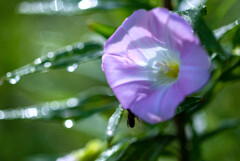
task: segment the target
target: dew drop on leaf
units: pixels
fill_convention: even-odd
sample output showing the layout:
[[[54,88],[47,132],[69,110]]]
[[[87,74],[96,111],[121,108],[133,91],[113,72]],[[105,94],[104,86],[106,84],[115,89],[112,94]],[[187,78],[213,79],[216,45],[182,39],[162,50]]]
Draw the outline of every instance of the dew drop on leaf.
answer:
[[[78,65],[79,64],[74,64],[72,65],[67,67],[67,71],[69,72],[73,72],[77,69]]]
[[[65,119],[64,126],[67,128],[72,128],[74,124],[74,123],[71,119],[67,119],[66,121]]]
[[[43,62],[42,61],[41,58],[37,58],[34,62],[35,64],[39,64]]]
[[[9,79],[9,83],[12,84],[16,84],[18,81],[19,83],[20,77],[18,74],[16,77],[12,78]]]
[[[44,67],[48,68],[51,67],[52,64],[50,62],[46,62],[45,64],[44,62]]]

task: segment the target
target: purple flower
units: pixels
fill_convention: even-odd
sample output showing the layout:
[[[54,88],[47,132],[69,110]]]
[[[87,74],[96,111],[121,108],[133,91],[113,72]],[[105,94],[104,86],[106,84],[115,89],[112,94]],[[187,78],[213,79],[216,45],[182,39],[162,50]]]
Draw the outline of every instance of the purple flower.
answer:
[[[155,123],[166,120],[174,116],[175,111],[178,105],[183,101],[185,97],[200,89],[208,80],[210,75],[209,72],[210,61],[208,56],[204,49],[202,48],[198,38],[194,35],[192,27],[181,17],[162,8],[156,8],[150,11],[140,10],[135,12],[128,18],[124,22],[108,40],[104,48],[104,53],[102,60],[102,67],[106,75],[107,80],[124,109],[129,109],[136,115],[147,122],[151,123]]]

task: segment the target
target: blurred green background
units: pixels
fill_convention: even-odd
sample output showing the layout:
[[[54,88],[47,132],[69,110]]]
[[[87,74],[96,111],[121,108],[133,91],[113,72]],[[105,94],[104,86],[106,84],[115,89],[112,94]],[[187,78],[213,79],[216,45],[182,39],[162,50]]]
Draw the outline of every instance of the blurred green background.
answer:
[[[134,9],[120,9],[89,12],[77,15],[70,16],[56,15],[26,15],[18,13],[18,7],[22,0],[0,0],[0,76],[31,62],[37,58],[49,52],[79,41],[103,41],[104,38],[91,31],[87,26],[90,22],[99,22],[117,27],[122,23],[122,21],[132,13]],[[99,114],[83,120],[75,122],[73,128],[66,128],[63,121],[13,120],[4,121],[0,119],[0,161],[37,160],[38,156],[42,157],[47,156],[60,156],[83,147],[89,140],[97,138],[104,140],[104,136],[109,116]],[[15,85],[11,85],[6,83],[0,87],[0,110],[27,106],[47,101],[58,100],[73,97],[79,93],[91,87],[100,86],[107,86],[104,74],[101,70],[101,60],[97,60],[86,63],[80,65],[75,72],[69,73],[66,69],[50,70],[50,72],[34,74],[24,77]],[[208,106],[204,108],[197,117],[200,129],[213,129],[224,119],[240,117],[240,81],[233,81],[226,84],[222,84],[223,88],[214,98]],[[208,140],[202,144],[202,148],[203,158],[209,161],[238,161],[240,158],[240,129],[239,128],[222,133],[214,138]],[[216,29],[222,25],[227,24],[240,17],[240,0],[210,0],[206,3],[208,14],[205,18],[208,25],[211,29]],[[141,125],[134,129],[127,128],[124,120],[119,131],[125,135],[133,136],[137,133],[141,132]],[[151,5],[156,5],[159,1],[151,1]],[[114,112],[114,109],[108,112]]]

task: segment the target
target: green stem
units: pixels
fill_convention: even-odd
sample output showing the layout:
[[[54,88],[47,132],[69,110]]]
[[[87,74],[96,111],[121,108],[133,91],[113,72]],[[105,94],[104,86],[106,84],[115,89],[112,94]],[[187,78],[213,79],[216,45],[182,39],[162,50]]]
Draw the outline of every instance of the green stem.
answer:
[[[191,127],[192,134],[192,138],[191,140],[192,144],[191,155],[191,159],[195,161],[200,161],[201,159],[201,154],[200,143],[198,135],[195,129],[193,124],[193,120],[191,118],[191,121],[189,123]]]
[[[180,146],[180,152],[179,161],[190,161],[189,156],[189,152],[187,147],[188,143],[188,142],[185,132],[185,121],[183,116],[185,115],[177,115],[174,119],[176,127],[176,131],[178,139]]]
[[[163,6],[169,10],[173,10],[173,6],[172,5],[171,0],[164,0],[163,2]]]

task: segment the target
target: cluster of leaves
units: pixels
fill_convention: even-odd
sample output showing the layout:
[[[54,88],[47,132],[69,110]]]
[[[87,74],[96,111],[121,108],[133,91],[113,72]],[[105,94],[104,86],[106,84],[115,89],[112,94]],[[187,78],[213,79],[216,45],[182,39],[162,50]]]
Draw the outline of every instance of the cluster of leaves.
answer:
[[[118,106],[115,113],[110,117],[106,133],[107,146],[101,146],[101,151],[95,159],[99,161],[122,161],[133,160],[146,161],[144,160],[154,161],[158,159],[160,155],[176,155],[173,150],[168,150],[168,148],[177,137],[173,134],[165,134],[158,132],[153,135],[146,134],[140,138],[123,138],[122,140],[113,142],[116,134],[118,126],[124,112],[109,88],[95,88],[94,89],[83,93],[75,97],[60,101],[54,101],[22,108],[0,111],[0,120],[22,119],[60,120],[72,119],[77,120],[83,119],[97,113],[102,112],[110,108]],[[239,71],[235,69],[240,65],[240,58],[232,53],[232,50],[226,51],[219,42],[225,35],[239,26],[239,20],[227,25],[213,31],[208,27],[203,18],[207,13],[207,9],[203,4],[198,7],[176,12],[189,22],[193,27],[194,31],[199,37],[202,44],[211,56],[212,62],[212,77],[209,83],[203,91],[196,96],[189,97],[178,107],[175,117],[183,117],[185,122],[190,121],[193,114],[204,107],[210,100],[216,90],[217,83],[234,79],[239,79]],[[1,78],[1,82],[7,82],[14,84],[18,82],[21,77],[53,69],[63,68],[67,67],[69,71],[74,71],[78,64],[88,61],[101,58],[103,51],[103,44],[98,42],[79,42],[54,52],[48,52],[45,57],[38,58],[32,63],[8,73]],[[66,4],[58,4],[60,8],[43,7],[48,5],[42,5],[42,9],[39,13],[37,9],[39,4],[35,4],[28,2],[20,5],[19,10],[20,13],[29,14],[74,14],[90,13],[102,9],[113,9],[121,7],[146,8],[151,8],[142,1],[128,4],[126,1],[113,2],[109,1],[92,1],[96,3],[99,3],[84,9],[74,8],[77,5],[81,5],[70,1]],[[216,130],[207,132],[200,135],[195,133],[189,140],[190,147],[193,152],[199,150],[200,143],[224,130],[236,127],[240,120],[231,120],[219,126]],[[117,28],[103,24],[95,22],[89,24],[89,28],[107,39]],[[234,39],[235,44],[233,48],[239,46],[239,39]],[[74,7],[70,10],[66,10],[70,6]],[[195,156],[197,160],[202,160]],[[89,155],[93,154],[89,151]],[[65,8],[62,6],[69,6]],[[152,127],[147,128],[152,129]]]

